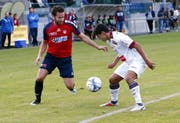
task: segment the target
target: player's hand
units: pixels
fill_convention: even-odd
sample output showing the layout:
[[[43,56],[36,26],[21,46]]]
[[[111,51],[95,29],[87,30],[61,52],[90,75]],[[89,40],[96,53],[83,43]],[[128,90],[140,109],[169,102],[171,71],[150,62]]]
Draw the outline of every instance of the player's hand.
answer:
[[[38,65],[41,59],[41,57],[37,57],[35,63],[36,67]]]
[[[146,63],[150,69],[154,70],[156,66],[155,63],[154,63],[149,60],[146,62]]]
[[[99,45],[98,50],[102,50],[106,52],[108,51],[108,50],[107,46],[100,46]]]
[[[149,67],[153,70],[156,68],[156,64],[155,63],[151,63],[153,64]]]

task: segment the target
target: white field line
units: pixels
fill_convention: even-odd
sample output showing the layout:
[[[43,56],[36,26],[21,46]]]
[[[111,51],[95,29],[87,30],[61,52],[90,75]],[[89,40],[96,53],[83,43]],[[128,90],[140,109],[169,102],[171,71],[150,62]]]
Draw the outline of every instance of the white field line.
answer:
[[[132,108],[134,106],[130,106],[130,107],[123,108],[118,110],[113,111],[102,115],[93,117],[80,121],[79,123],[87,123],[100,119],[110,116],[123,112],[128,110]],[[161,98],[152,100],[144,103],[144,105],[148,105],[154,103],[161,102],[159,101],[167,100],[167,99],[175,97],[180,95],[180,92],[176,93],[175,93]]]

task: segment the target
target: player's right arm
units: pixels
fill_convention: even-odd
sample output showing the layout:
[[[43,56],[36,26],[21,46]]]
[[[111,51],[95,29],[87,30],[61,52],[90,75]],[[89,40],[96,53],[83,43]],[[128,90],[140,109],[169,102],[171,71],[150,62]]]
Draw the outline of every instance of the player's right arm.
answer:
[[[43,32],[43,39],[41,43],[37,57],[35,63],[35,65],[38,65],[40,61],[41,60],[44,53],[46,52],[48,44],[48,37],[47,33],[48,35],[47,29],[48,31],[48,27],[52,24],[48,24],[44,27]]]
[[[44,53],[46,52],[47,48],[47,41],[45,40],[44,39],[41,43],[39,50],[38,55],[35,62],[35,65],[38,65],[40,61],[41,60]]]
[[[108,67],[109,68],[111,69],[112,68],[115,66],[117,66],[115,65],[119,62],[120,58],[121,57],[117,56],[112,63],[109,64]]]

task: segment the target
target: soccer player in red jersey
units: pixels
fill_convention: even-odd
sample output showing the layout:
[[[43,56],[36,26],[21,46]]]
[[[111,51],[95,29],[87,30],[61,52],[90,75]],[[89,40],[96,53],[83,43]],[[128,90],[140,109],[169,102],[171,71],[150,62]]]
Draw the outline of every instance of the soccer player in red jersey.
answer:
[[[72,33],[73,33],[79,37],[82,41],[95,48],[99,50],[107,51],[108,50],[106,46],[99,46],[87,36],[84,33],[80,32],[76,25],[72,22],[64,20],[65,14],[64,10],[65,9],[60,6],[54,6],[51,11],[54,21],[46,25],[44,28],[43,34],[44,34],[43,40],[40,47],[38,55],[36,59],[35,63],[37,66],[46,50],[48,52],[47,53],[43,61],[37,74],[36,80],[35,83],[35,89],[34,87],[36,99],[31,103],[31,105],[35,105],[40,104],[41,100],[41,95],[43,88],[43,82],[47,75],[51,73],[56,67],[59,69],[60,75],[62,77],[67,88],[74,94],[76,93],[75,85],[74,80],[74,76],[71,57],[72,55]]]

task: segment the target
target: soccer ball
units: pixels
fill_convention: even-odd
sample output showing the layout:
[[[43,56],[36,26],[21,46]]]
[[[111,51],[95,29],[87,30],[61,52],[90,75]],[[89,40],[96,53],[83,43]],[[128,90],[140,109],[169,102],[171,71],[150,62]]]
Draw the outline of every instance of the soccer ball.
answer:
[[[101,79],[95,76],[88,78],[87,83],[86,81],[86,86],[88,90],[92,92],[96,92],[100,90],[102,86],[102,82]]]

